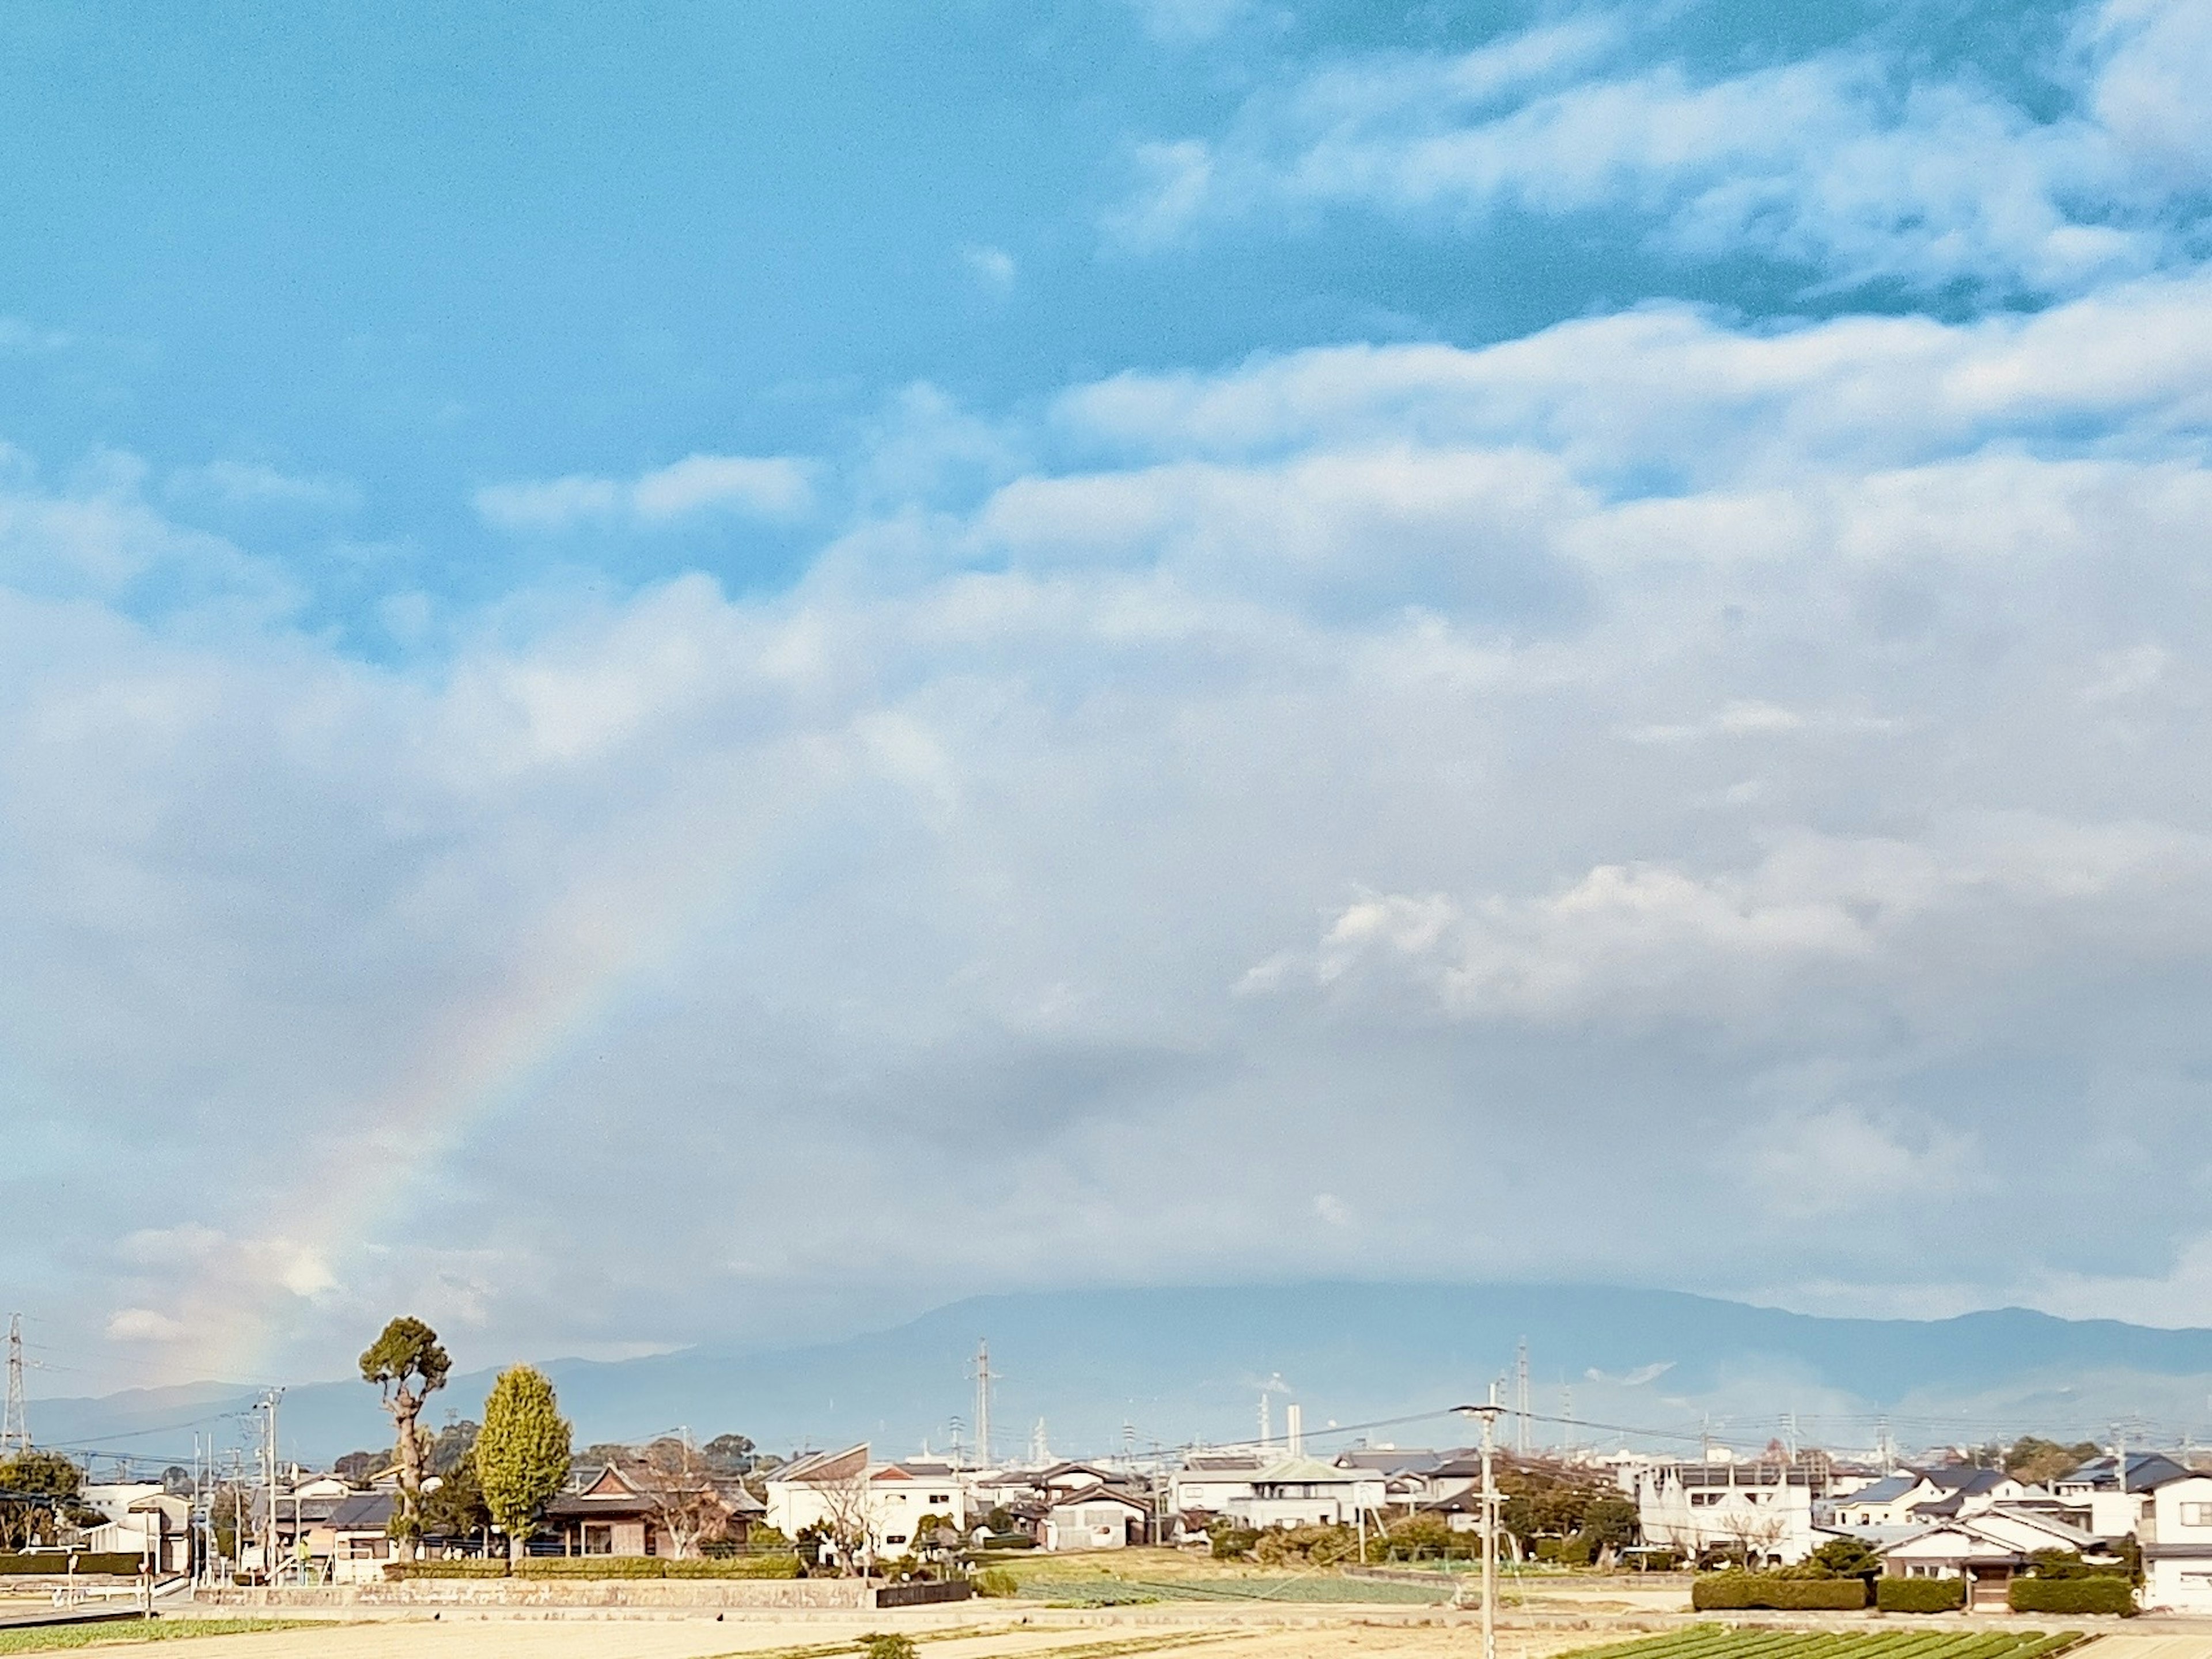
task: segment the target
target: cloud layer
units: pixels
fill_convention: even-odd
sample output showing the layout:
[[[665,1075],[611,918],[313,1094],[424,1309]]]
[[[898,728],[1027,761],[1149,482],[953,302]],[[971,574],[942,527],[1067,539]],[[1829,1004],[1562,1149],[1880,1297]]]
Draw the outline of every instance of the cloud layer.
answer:
[[[1862,40],[1697,58],[1624,13],[1564,14],[1479,45],[1310,47],[1269,8],[1142,4],[1120,23],[1146,51],[1220,64],[1273,29],[1217,124],[1159,131],[1100,268],[1169,267],[1243,237],[1294,252],[1348,215],[1462,250],[1502,218],[1621,226],[1670,269],[1764,261],[1820,316],[1633,295],[1480,343],[1411,317],[1208,363],[1153,341],[1004,395],[890,377],[860,415],[759,431],[822,391],[796,381],[714,440],[586,440],[473,451],[437,522],[390,524],[374,467],[239,459],[329,450],[222,435],[182,459],[58,441],[0,451],[0,933],[25,970],[0,978],[0,1077],[15,1130],[0,1173],[0,1269],[42,1290],[58,1342],[100,1382],[331,1370],[401,1307],[439,1322],[467,1361],[827,1332],[970,1291],[1091,1279],[1572,1275],[1918,1312],[1997,1299],[2211,1323],[2203,1147],[2212,836],[2197,763],[2212,732],[2203,526],[2212,523],[2212,283],[2202,264],[2206,27],[2187,6],[2108,0],[2057,27],[2027,85]],[[1044,234],[979,220],[913,264],[957,276],[967,327],[1013,331],[1095,225]],[[737,525],[796,547],[787,570],[708,564]],[[0,330],[0,351],[66,364],[76,335],[27,323]],[[441,535],[474,584],[417,580]]]
[[[2209,147],[2191,88],[2212,66],[2201,9],[2181,0],[2111,0],[2084,15],[2031,96],[1999,89],[1977,72],[1913,67],[1890,40],[1876,39],[1756,65],[1700,65],[1668,54],[1662,23],[1638,24],[1627,12],[1583,12],[1457,53],[1380,52],[1317,63],[1293,82],[1264,83],[1221,132],[1147,142],[1134,157],[1146,183],[1109,216],[1109,232],[1142,247],[1205,234],[1210,226],[1356,209],[1429,225],[1446,234],[1511,212],[1557,221],[1625,217],[1655,252],[1690,264],[1765,258],[1839,289],[1883,283],[1924,295],[1964,284],[1994,295],[2063,294],[2189,258],[2199,246]]]
[[[1849,1278],[1910,1303],[1940,1239],[1947,1286],[2075,1304],[2088,1282],[2130,1283],[2137,1312],[2212,1320],[2189,1223],[2212,1168],[2194,1152],[2212,842],[2192,764],[2212,704],[2202,597],[2208,289],[2194,276],[2109,289],[2029,318],[1741,327],[1685,307],[1596,318],[1498,346],[1317,349],[1216,373],[1109,377],[997,424],[994,453],[1035,457],[961,507],[866,506],[791,591],[740,600],[694,574],[614,599],[529,594],[465,619],[435,665],[373,667],[283,621],[280,582],[233,544],[169,528],[125,469],[67,487],[21,471],[6,498],[1,919],[27,961],[0,1000],[12,1088],[35,1127],[3,1182],[33,1269],[80,1297],[131,1365],[182,1376],[319,1351],[403,1302],[502,1350],[805,1328],[805,1306],[862,1260],[881,1306],[1086,1270],[1139,1278],[1344,1271],[1628,1275],[1729,1288]],[[106,1244],[77,1237],[78,1173],[128,1145],[141,1171]],[[689,461],[616,492],[631,514],[685,511],[751,474]],[[1998,1194],[2044,1216],[2035,1255],[1954,1224],[1962,1197]],[[1747,1193],[1717,1241],[1702,1212],[1640,1199],[1732,1169]],[[625,1224],[580,1249],[579,1222],[614,1194]],[[865,450],[844,471],[872,499],[891,476]]]

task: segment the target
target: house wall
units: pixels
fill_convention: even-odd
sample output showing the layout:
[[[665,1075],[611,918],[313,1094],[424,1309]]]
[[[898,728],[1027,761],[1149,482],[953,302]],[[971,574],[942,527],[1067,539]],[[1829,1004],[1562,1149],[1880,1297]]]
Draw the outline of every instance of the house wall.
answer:
[[[878,1557],[902,1555],[913,1547],[914,1531],[924,1515],[951,1516],[957,1528],[966,1528],[970,1512],[963,1482],[939,1480],[872,1483],[860,1504],[872,1550]],[[847,1506],[843,1494],[807,1482],[767,1482],[767,1522],[793,1538],[810,1526],[829,1525]]]
[[[1646,1542],[1695,1553],[1741,1547],[1786,1565],[1803,1559],[1814,1547],[1813,1498],[1809,1487],[1796,1483],[1687,1486],[1668,1468],[1639,1471],[1636,1491],[1640,1525]]]
[[[2145,1564],[2145,1605],[2191,1612],[2212,1613],[2212,1477],[2198,1476],[2167,1483],[2151,1495],[2150,1512],[2143,1530]]]
[[[1048,1513],[1044,1546],[1049,1551],[1120,1548],[1128,1545],[1130,1528],[1142,1520],[1121,1504],[1104,1503],[1057,1506]]]

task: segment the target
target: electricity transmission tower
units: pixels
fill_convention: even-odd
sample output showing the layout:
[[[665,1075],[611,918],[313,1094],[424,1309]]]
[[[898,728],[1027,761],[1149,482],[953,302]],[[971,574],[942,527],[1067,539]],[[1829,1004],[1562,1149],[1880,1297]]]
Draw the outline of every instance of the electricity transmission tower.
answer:
[[[9,1315],[7,1346],[7,1366],[5,1406],[0,1412],[0,1452],[25,1452],[31,1447],[27,1424],[21,1314]]]

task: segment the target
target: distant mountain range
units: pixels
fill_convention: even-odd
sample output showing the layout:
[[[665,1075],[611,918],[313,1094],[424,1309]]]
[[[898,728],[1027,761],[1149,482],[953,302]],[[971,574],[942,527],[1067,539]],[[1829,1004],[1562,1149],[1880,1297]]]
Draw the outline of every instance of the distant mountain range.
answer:
[[[582,1443],[641,1437],[685,1424],[699,1439],[736,1430],[770,1451],[871,1439],[890,1455],[948,1443],[955,1417],[974,1424],[970,1367],[979,1339],[988,1338],[994,1375],[994,1446],[1002,1456],[1027,1449],[1038,1419],[1055,1455],[1103,1455],[1123,1446],[1253,1438],[1263,1390],[1279,1436],[1288,1401],[1300,1402],[1310,1449],[1328,1450],[1358,1439],[1404,1445],[1460,1443],[1468,1430],[1448,1408],[1482,1396],[1495,1378],[1510,1405],[1517,1343],[1528,1341],[1534,1443],[1692,1448],[1703,1437],[1753,1447],[1788,1434],[1832,1446],[1870,1447],[1883,1429],[1905,1447],[1949,1444],[2019,1431],[2103,1439],[2121,1418],[2150,1442],[2212,1436],[2212,1330],[2155,1328],[2003,1309],[1932,1321],[1826,1318],[1681,1293],[1586,1286],[1323,1283],[1274,1286],[1082,1291],[971,1297],[890,1329],[834,1343],[769,1352],[703,1347],[623,1362],[544,1362]],[[197,1432],[242,1444],[250,1388],[210,1383],[32,1404],[32,1429],[40,1442],[183,1462]],[[282,1403],[283,1455],[310,1462],[388,1443],[388,1426],[371,1388],[347,1380],[292,1386]],[[425,1419],[477,1415],[493,1371],[454,1376]]]

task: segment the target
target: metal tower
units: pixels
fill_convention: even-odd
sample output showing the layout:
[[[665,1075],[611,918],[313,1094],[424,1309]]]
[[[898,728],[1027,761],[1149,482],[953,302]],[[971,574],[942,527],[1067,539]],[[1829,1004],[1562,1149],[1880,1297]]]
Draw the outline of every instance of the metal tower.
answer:
[[[23,1452],[30,1449],[31,1443],[27,1431],[25,1392],[25,1370],[21,1313],[10,1314],[8,1334],[6,1391],[4,1410],[0,1410],[0,1452]]]

